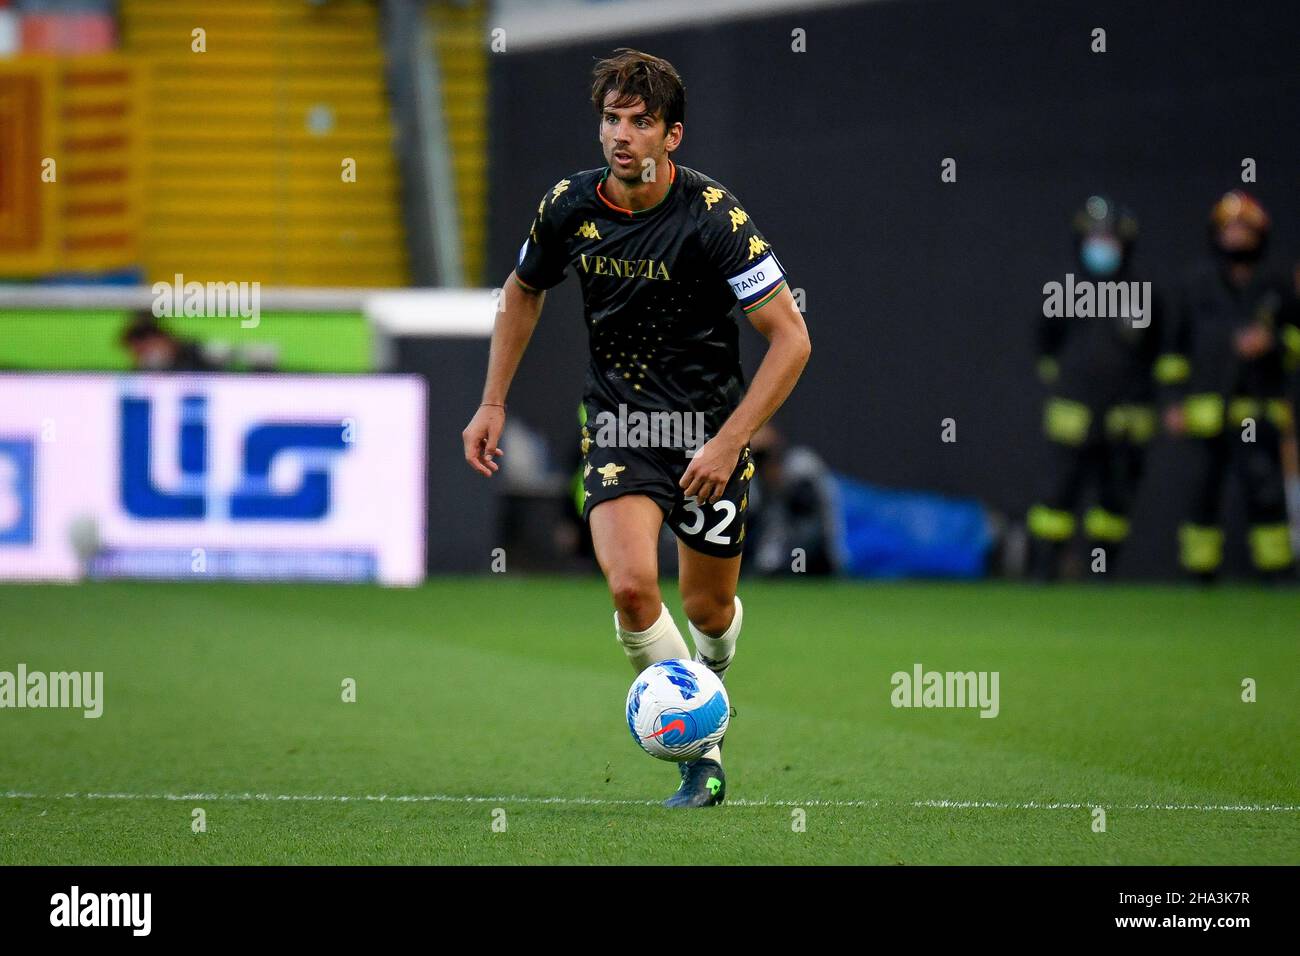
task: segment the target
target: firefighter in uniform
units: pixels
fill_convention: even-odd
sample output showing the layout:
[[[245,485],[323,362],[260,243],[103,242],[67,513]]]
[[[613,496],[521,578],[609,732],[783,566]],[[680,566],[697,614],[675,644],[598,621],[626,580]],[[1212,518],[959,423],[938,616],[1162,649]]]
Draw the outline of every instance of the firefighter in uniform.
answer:
[[[1141,315],[1132,307],[1127,315],[1103,317],[1040,317],[1038,328],[1038,374],[1049,393],[1044,408],[1043,426],[1051,450],[1040,496],[1026,515],[1031,542],[1030,573],[1037,578],[1050,581],[1058,575],[1063,553],[1078,529],[1078,512],[1086,500],[1089,504],[1081,518],[1092,569],[1110,572],[1130,531],[1129,512],[1157,420],[1152,372],[1158,350],[1159,304],[1153,297]],[[1139,225],[1133,215],[1106,197],[1092,195],[1073,218],[1076,256],[1085,280],[1097,283],[1134,282],[1131,259]]]
[[[1296,326],[1294,294],[1285,278],[1263,266],[1271,220],[1262,206],[1245,191],[1235,190],[1224,195],[1211,210],[1209,229],[1213,258],[1191,273],[1182,291],[1157,368],[1158,379],[1167,390],[1170,402],[1165,412],[1165,425],[1172,434],[1188,438],[1194,449],[1191,502],[1186,520],[1179,528],[1180,563],[1186,572],[1205,581],[1217,575],[1223,560],[1224,537],[1220,522],[1224,484],[1230,470],[1235,473],[1245,499],[1250,559],[1257,574],[1266,579],[1285,576],[1293,565],[1280,458],[1280,434],[1292,428],[1292,408],[1285,398],[1288,374],[1300,356],[1300,329]]]

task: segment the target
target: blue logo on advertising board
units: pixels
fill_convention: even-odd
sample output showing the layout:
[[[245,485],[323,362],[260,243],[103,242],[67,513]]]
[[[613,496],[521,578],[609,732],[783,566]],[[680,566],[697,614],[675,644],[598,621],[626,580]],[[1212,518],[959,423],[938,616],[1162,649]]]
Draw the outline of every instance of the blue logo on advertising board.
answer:
[[[273,520],[310,521],[322,519],[330,511],[330,467],[334,456],[348,449],[344,422],[265,422],[254,424],[243,436],[241,477],[238,485],[225,499],[226,515],[231,520]],[[152,441],[151,398],[125,395],[121,400],[121,498],[124,509],[135,518],[196,520],[208,517],[214,500],[208,484],[207,399],[201,395],[182,396],[178,443],[180,479],[174,488],[161,488],[154,482],[150,466]],[[291,453],[303,464],[300,485],[290,492],[272,489],[269,474],[276,456]]]
[[[0,439],[0,545],[29,545],[33,543],[34,529],[34,445],[29,439]]]

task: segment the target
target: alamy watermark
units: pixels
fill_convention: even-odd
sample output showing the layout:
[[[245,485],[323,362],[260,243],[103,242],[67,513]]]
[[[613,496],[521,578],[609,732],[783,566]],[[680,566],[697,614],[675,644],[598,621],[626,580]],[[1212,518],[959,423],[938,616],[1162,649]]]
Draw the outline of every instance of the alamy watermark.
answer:
[[[151,892],[111,893],[82,892],[79,886],[73,885],[68,893],[55,893],[50,898],[51,911],[49,921],[52,927],[130,927],[134,936],[148,936],[151,931]]]
[[[593,416],[595,430],[592,441],[597,447],[628,448],[654,447],[686,450],[688,456],[698,450],[707,440],[704,414],[700,412],[652,411],[629,410],[625,404],[619,403],[618,412],[602,411]]]
[[[999,686],[1000,672],[979,671],[953,672],[924,671],[921,663],[915,663],[912,672],[898,671],[891,676],[891,705],[896,708],[980,708],[980,718],[995,718],[1000,712]]]
[[[151,289],[154,296],[152,311],[155,318],[191,317],[226,318],[240,317],[242,328],[256,328],[260,323],[260,282],[186,282],[182,273],[175,273],[173,282],[155,282]]]
[[[1151,324],[1152,283],[1148,281],[1128,281],[1098,282],[1086,279],[1076,280],[1074,273],[1066,273],[1065,282],[1051,281],[1043,286],[1043,315],[1048,318],[1115,318],[1127,320],[1133,328],[1144,329]]]
[[[0,708],[58,708],[81,709],[86,719],[100,718],[103,711],[103,672],[29,672],[24,663],[18,663],[16,672],[0,671]]]

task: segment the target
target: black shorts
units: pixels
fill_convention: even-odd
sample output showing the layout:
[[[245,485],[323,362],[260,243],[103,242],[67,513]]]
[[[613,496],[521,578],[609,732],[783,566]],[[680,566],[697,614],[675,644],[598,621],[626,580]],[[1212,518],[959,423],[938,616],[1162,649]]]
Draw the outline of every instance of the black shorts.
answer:
[[[670,527],[677,538],[693,550],[716,557],[733,557],[742,553],[746,527],[749,483],[755,471],[750,447],[745,447],[721,497],[710,504],[698,504],[694,498],[686,499],[679,483],[690,461],[682,449],[651,447],[605,447],[596,443],[593,432],[583,434],[583,518],[588,519],[593,506],[631,493],[648,496],[660,506]]]

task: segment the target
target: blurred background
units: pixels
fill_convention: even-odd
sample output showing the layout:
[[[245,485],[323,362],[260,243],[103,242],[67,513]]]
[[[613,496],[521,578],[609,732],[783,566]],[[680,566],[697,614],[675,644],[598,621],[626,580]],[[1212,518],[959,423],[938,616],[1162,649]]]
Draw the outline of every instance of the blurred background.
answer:
[[[721,181],[740,198],[781,257],[815,342],[812,361],[792,398],[754,442],[759,463],[746,573],[857,576],[1096,578],[1099,545],[1106,580],[1260,575],[1287,582],[1300,507],[1294,440],[1296,285],[1300,275],[1300,63],[1294,2],[1047,2],[519,0],[0,0],[0,578],[64,580],[116,577],[348,580],[412,586],[429,574],[510,569],[595,572],[572,493],[586,336],[577,281],[554,289],[512,390],[502,475],[485,482],[464,465],[459,434],[478,404],[498,289],[511,270],[539,194],[562,176],[602,164],[587,90],[593,61],[626,44],[672,60],[687,84],[686,136],[676,159]],[[1088,317],[1044,329],[1044,283],[1086,275],[1150,281],[1162,306],[1144,337]],[[1223,400],[1214,430],[1169,433],[1167,410],[1211,391]],[[1222,438],[1242,426],[1224,408],[1247,398],[1266,434],[1245,453]],[[1215,326],[1264,329],[1258,355],[1201,332]],[[762,357],[762,337],[742,333],[747,376]],[[1217,361],[1223,380],[1197,386],[1196,374]],[[1107,243],[1120,250],[1115,264],[1088,258]],[[1088,412],[1083,430],[1060,427],[1079,406]],[[664,570],[675,560],[665,531]]]

